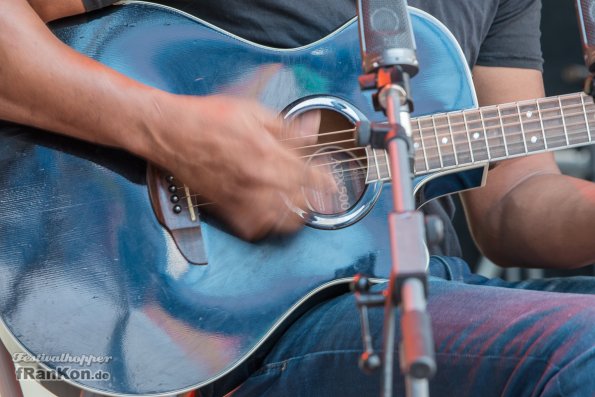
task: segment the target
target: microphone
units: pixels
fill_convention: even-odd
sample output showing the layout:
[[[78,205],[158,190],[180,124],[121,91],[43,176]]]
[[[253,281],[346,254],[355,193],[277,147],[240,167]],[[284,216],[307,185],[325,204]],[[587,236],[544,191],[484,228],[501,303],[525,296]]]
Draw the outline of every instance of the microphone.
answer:
[[[595,73],[595,0],[576,0],[575,4],[577,12],[579,26],[582,40],[585,63],[591,73]]]
[[[412,77],[418,72],[419,66],[416,54],[416,47],[410,19],[407,9],[407,2],[403,0],[358,0],[358,23],[361,47],[362,65],[365,73],[370,73],[380,68],[391,66],[400,66],[405,73]]]

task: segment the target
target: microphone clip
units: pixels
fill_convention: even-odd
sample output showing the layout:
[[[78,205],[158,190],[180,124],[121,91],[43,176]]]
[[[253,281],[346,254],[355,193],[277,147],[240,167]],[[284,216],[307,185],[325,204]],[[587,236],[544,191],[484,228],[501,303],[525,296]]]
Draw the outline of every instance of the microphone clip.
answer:
[[[373,106],[376,111],[384,111],[386,105],[383,103],[382,92],[383,88],[391,86],[399,86],[404,92],[404,103],[408,108],[410,113],[414,112],[413,98],[409,95],[410,89],[410,75],[399,64],[385,67],[379,67],[371,73],[360,75],[358,79],[361,90],[364,91],[376,90],[372,95]]]

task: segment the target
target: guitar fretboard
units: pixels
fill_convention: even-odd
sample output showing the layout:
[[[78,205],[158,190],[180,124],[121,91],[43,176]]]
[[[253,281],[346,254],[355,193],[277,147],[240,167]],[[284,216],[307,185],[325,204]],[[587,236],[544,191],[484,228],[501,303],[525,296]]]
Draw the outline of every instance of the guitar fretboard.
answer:
[[[595,106],[591,98],[581,93],[567,95],[480,108],[421,117],[412,120],[413,139],[416,150],[415,165],[415,174],[420,175],[436,171],[476,164],[482,164],[547,151],[585,145],[592,142],[595,131]],[[387,162],[385,156],[373,155],[370,160],[369,180],[389,179]]]

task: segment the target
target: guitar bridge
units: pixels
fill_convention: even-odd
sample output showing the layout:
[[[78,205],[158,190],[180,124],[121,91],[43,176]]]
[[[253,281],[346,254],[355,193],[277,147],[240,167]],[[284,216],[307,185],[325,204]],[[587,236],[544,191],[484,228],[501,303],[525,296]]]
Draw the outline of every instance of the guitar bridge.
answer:
[[[183,256],[191,263],[197,265],[206,265],[208,262],[201,229],[199,207],[210,203],[199,203],[198,196],[193,194],[187,186],[176,180],[174,176],[165,173],[156,167],[149,164],[147,168],[147,182],[153,209],[159,221],[170,234]]]

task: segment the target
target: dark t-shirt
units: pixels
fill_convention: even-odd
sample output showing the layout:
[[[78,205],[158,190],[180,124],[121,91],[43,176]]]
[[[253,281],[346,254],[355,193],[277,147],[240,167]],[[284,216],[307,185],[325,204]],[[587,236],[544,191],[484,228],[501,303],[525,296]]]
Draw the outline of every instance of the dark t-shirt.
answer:
[[[541,55],[539,26],[541,5],[540,0],[409,0],[408,4],[428,12],[445,24],[455,36],[462,48],[471,69],[474,65],[529,68],[541,70],[543,61]],[[281,48],[291,48],[307,44],[327,35],[356,15],[356,0],[305,0],[299,1],[265,0],[158,0],[154,2],[165,4],[194,15],[241,37],[265,45]],[[424,205],[424,212],[437,215],[445,222],[446,239],[440,247],[431,247],[431,253],[460,257],[460,247],[451,219],[454,214],[454,204],[450,198],[443,198]],[[114,2],[109,0],[84,0],[87,9],[93,9]]]
[[[516,67],[542,69],[539,29],[541,2],[537,0],[408,0],[409,5],[426,11],[444,23],[456,37],[464,52],[470,67],[474,65]],[[289,48],[304,45],[323,37],[352,18],[356,15],[356,0],[306,0],[295,2],[276,0],[158,0],[154,2],[168,5],[187,12],[246,39],[274,47]]]

